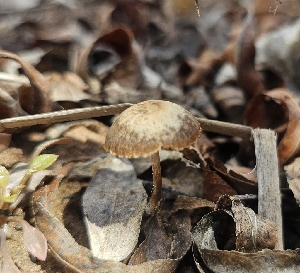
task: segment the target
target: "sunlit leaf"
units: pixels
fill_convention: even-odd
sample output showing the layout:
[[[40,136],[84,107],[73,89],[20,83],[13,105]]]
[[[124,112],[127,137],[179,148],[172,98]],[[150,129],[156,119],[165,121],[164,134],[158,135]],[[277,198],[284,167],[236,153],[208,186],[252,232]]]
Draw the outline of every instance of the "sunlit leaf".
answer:
[[[43,154],[33,159],[33,160],[29,166],[29,169],[32,171],[40,171],[45,169],[52,165],[57,159],[58,157],[58,155],[52,154]]]
[[[38,259],[42,261],[45,261],[47,256],[47,241],[43,233],[29,224],[29,223],[22,219],[18,217],[8,217],[7,221],[12,221],[17,222],[22,226],[23,232],[24,241],[24,245],[29,252]]]
[[[9,196],[3,196],[2,195],[1,200],[5,202],[10,203],[14,202],[18,196],[18,194],[13,194]]]
[[[4,188],[4,186],[5,188],[9,180],[9,173],[7,169],[3,166],[0,166],[0,187]]]

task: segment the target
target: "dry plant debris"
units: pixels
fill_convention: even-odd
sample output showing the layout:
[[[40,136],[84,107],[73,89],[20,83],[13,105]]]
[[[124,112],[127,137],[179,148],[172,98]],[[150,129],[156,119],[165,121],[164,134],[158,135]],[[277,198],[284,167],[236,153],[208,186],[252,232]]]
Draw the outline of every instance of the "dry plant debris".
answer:
[[[300,208],[299,163],[300,110],[299,106],[300,6],[298,1],[187,0],[27,1],[0,1],[0,268],[0,272],[68,273],[72,272],[93,273],[127,273],[290,272],[300,272]]]

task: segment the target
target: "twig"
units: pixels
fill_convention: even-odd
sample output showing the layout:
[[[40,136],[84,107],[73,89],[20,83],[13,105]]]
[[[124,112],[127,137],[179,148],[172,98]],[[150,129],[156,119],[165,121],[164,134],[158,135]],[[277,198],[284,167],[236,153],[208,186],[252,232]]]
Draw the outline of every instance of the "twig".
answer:
[[[258,185],[258,214],[274,222],[277,229],[277,239],[275,249],[283,250],[282,216],[281,205],[281,198],[279,176],[276,137],[275,132],[267,129],[254,129],[253,134],[255,149],[257,169]]]
[[[67,121],[85,119],[95,117],[105,116],[118,114],[120,113],[132,105],[133,104],[127,103],[114,105],[84,108],[68,110],[58,111],[54,112],[10,118],[0,120],[0,132],[2,132],[6,129],[20,128],[25,127],[41,124],[49,124]],[[252,135],[251,133],[252,129],[251,127],[235,124],[223,122],[201,118],[197,118],[201,126],[204,131],[213,132],[231,136],[240,137],[244,139],[251,139]]]
[[[252,128],[248,126],[245,126],[237,124],[229,123],[201,118],[197,118],[200,124],[202,129],[205,131],[217,133],[227,135],[238,137],[240,137],[244,139],[248,139],[248,140],[252,139]]]
[[[0,132],[4,131],[5,129],[9,129],[25,127],[41,124],[49,124],[67,121],[74,120],[78,120],[90,118],[95,117],[105,116],[118,114],[120,113],[132,105],[133,104],[127,103],[123,103],[125,104],[121,104],[109,106],[104,106],[84,108],[60,111],[40,114],[11,118],[0,120]]]

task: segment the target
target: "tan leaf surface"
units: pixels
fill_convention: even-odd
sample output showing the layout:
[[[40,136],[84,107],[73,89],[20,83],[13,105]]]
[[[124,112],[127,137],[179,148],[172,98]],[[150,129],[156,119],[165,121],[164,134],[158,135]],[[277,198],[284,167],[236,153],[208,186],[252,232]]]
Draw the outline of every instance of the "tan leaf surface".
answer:
[[[289,185],[289,187],[292,191],[296,200],[300,206],[300,159],[299,157],[295,159],[291,164],[284,166],[285,173],[287,178],[287,181]]]
[[[278,133],[280,133],[280,141],[278,145],[278,152],[279,162],[281,165],[287,162],[299,153],[300,149],[300,141],[299,137],[300,131],[300,109],[295,99],[284,89],[277,89],[267,93],[256,96],[250,102],[246,111],[246,124],[255,128],[259,127],[262,128],[273,129]]]

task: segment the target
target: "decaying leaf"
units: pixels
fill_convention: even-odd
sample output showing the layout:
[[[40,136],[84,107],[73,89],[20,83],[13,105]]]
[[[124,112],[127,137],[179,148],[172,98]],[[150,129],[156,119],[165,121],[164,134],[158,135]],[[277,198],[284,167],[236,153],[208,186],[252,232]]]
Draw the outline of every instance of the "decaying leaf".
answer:
[[[126,265],[120,262],[101,260],[93,256],[90,250],[82,246],[80,246],[58,220],[57,218],[53,217],[41,202],[44,200],[45,188],[40,193],[35,196],[34,208],[36,225],[46,236],[49,246],[53,254],[60,264],[68,268],[71,272],[84,273],[136,273],[145,272],[154,273],[158,272],[163,273],[169,273],[174,272],[178,264],[178,260],[166,259],[146,262],[139,265],[133,266]]]
[[[34,94],[30,95],[34,97],[33,104],[28,107],[31,111],[27,112],[31,114],[35,113],[50,112],[52,109],[52,102],[50,96],[49,84],[44,76],[38,72],[35,68],[18,56],[10,52],[4,51],[0,51],[0,58],[6,58],[14,60],[20,63],[25,73],[29,79],[33,89],[33,93]]]
[[[22,149],[16,148],[11,147],[11,148],[4,149],[4,150],[0,152],[0,165],[2,165],[6,167],[9,167],[18,162],[22,159],[23,155],[23,153]]]
[[[208,165],[202,167],[203,169],[204,174],[203,193],[203,197],[208,200],[213,202],[217,201],[220,196],[226,194],[230,195],[234,195],[238,193],[227,183],[221,178],[219,174],[214,171],[212,171]]]
[[[136,246],[140,230],[140,225],[147,201],[147,196],[142,184],[142,181],[136,178],[136,174],[132,165],[129,161],[125,159],[121,160],[111,155],[109,155],[102,163],[97,173],[89,184],[83,196],[82,201],[84,216],[84,220],[87,228],[91,250],[93,255],[101,259],[116,261],[120,261],[126,259]]]
[[[271,221],[262,219],[249,208],[244,207],[239,200],[231,200],[225,196],[223,201],[228,201],[226,206],[222,209],[217,210],[204,216],[192,230],[192,238],[200,253],[202,261],[214,272],[280,272],[275,270],[281,266],[279,262],[273,263],[272,258],[278,255],[283,262],[287,257],[292,260],[297,253],[286,253],[283,251],[268,251],[266,248],[274,249],[276,241],[276,233],[275,226]],[[300,263],[295,263],[286,268],[296,268]],[[257,267],[256,260],[260,263],[261,268]],[[273,271],[267,270],[267,266],[272,268]],[[252,260],[255,260],[254,264]]]
[[[236,250],[243,252],[255,252],[267,248],[274,249],[276,241],[276,228],[273,222],[272,222],[267,219],[262,220],[252,209],[243,206],[240,201],[234,200],[232,203],[232,207],[231,209],[233,213],[236,225]]]
[[[290,95],[286,89],[277,89],[267,93],[256,96],[250,101],[245,114],[247,125],[257,128],[257,127],[274,129],[278,133],[282,133],[278,136],[281,138],[278,147],[278,154],[280,166],[287,162],[299,153],[300,149],[300,141],[299,137],[300,125],[300,109],[295,99]]]
[[[186,211],[182,211],[180,212],[174,213],[166,219],[159,212],[154,216],[149,219],[144,229],[144,231],[146,238],[134,252],[129,262],[130,265],[137,265],[149,261],[170,259],[173,260],[174,266],[182,258],[190,247],[191,243],[190,234],[190,219]]]
[[[176,199],[173,206],[173,211],[182,210],[189,210],[203,207],[207,207],[214,208],[215,206],[216,205],[212,202],[205,199],[181,195],[176,198]]]
[[[300,206],[300,179],[299,181],[300,175],[300,158],[298,157],[290,164],[285,166],[284,168],[287,179],[287,181],[289,185],[289,187],[292,191],[296,200]]]
[[[52,73],[48,72],[45,76],[49,82],[49,87],[51,94],[51,99],[54,101],[70,101],[77,102],[81,100],[89,99],[91,96],[83,91],[87,89],[87,85],[83,81],[78,75],[74,73],[68,72],[61,74],[53,72]]]
[[[246,178],[242,175],[237,173],[232,170],[227,171],[227,169],[222,162],[216,159],[215,160],[207,159],[207,162],[213,170],[217,172],[219,176],[223,178],[233,189],[235,189],[238,194],[256,194],[257,192],[257,184],[253,181]]]
[[[243,253],[235,251],[224,251],[218,250],[202,249],[202,257],[206,265],[214,272],[246,273],[250,273],[254,272],[259,273],[263,273],[286,272],[291,273],[298,272],[300,269],[299,257],[300,253],[299,249],[293,251],[291,250],[283,251],[275,250],[271,250],[265,249],[256,253]]]

